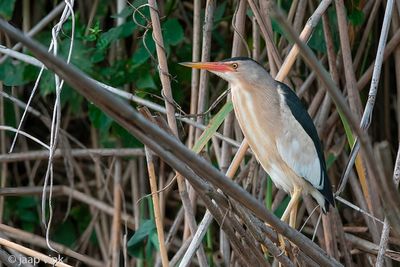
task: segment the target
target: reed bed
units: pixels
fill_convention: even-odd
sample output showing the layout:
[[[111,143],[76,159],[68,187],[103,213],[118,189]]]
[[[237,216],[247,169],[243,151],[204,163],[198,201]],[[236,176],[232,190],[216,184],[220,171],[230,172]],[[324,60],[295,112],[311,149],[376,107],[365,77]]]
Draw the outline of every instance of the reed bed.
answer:
[[[399,136],[400,88],[400,7],[398,1],[387,0],[343,1],[322,0],[272,1],[263,0],[189,1],[82,1],[66,0],[55,5],[54,1],[36,1],[22,0],[0,5],[0,194],[0,261],[8,267],[39,262],[62,266],[397,266],[400,260],[400,196],[398,190],[400,178]],[[296,91],[313,119],[322,142],[337,206],[325,216],[310,197],[302,197],[295,230],[279,220],[290,198],[275,186],[254,157],[235,118],[227,84],[205,71],[183,69],[178,63],[184,61],[215,61],[238,56],[250,57],[264,65],[275,79],[284,82]],[[286,251],[281,250],[277,234],[286,237]]]

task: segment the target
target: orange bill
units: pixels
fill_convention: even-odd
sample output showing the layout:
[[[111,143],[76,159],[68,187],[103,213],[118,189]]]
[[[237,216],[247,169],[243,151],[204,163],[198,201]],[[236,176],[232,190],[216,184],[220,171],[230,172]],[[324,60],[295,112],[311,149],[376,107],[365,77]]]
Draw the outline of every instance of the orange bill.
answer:
[[[181,62],[183,63],[178,63],[184,66],[193,68],[198,69],[202,69],[210,71],[223,72],[229,72],[234,71],[234,70],[230,64],[223,62]]]

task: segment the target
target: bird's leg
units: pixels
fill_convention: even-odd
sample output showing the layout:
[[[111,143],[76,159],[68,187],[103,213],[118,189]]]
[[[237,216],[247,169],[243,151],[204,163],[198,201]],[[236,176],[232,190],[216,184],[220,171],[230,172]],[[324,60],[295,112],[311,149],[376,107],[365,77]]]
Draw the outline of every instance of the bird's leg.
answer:
[[[289,224],[292,228],[296,229],[296,224],[298,208],[298,204],[300,200],[301,194],[301,189],[296,187],[295,186],[293,197],[292,195],[293,203],[290,213],[290,217]]]
[[[301,189],[297,187],[295,187],[291,195],[291,199],[288,204],[287,208],[285,209],[284,213],[281,218],[282,221],[287,222],[289,218],[289,225],[293,228],[295,228],[296,219],[298,202],[301,196]],[[285,251],[285,241],[283,237],[284,236],[279,235],[280,248]],[[289,217],[290,214],[290,219]]]
[[[297,206],[298,201],[301,195],[301,191],[300,188],[295,187],[292,193],[291,194],[291,199],[288,204],[288,205],[283,214],[281,218],[281,220],[285,222],[289,222],[289,215],[291,214],[291,210],[292,210],[294,206]]]

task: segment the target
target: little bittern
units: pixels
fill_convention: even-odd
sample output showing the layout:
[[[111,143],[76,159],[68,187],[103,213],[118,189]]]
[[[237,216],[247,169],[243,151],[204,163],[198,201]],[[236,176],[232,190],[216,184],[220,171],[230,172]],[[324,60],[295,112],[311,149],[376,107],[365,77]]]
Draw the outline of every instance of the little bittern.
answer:
[[[231,89],[232,98],[235,114],[241,128],[253,152],[260,163],[277,187],[282,189],[291,195],[291,199],[281,219],[287,222],[290,217],[290,225],[295,228],[297,205],[302,194],[311,194],[325,213],[329,210],[329,205],[334,206],[334,201],[320,140],[312,120],[295,93],[286,85],[273,79],[271,75],[258,63],[250,58],[236,57],[217,62],[180,63],[183,65],[194,68],[208,70],[229,82]]]

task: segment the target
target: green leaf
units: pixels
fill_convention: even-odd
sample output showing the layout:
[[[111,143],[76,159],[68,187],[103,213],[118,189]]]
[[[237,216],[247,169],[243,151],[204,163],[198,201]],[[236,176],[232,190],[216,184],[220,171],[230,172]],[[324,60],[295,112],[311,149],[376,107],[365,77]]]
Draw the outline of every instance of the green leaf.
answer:
[[[146,258],[146,260],[151,260],[151,256],[154,246],[152,241],[152,236],[156,230],[156,226],[155,225],[154,220],[145,220],[134,234],[127,243],[128,253],[133,256],[141,259]]]
[[[159,244],[158,235],[156,229],[155,229],[150,233],[149,238],[154,247],[158,250],[159,250]]]
[[[68,104],[68,105],[73,113],[73,114],[77,114],[81,113],[82,109],[82,107],[83,97],[75,90],[70,87],[71,86],[64,85],[64,86],[61,92],[61,106],[63,107]]]
[[[218,129],[228,114],[233,110],[233,106],[232,102],[227,102],[220,110],[211,120],[210,122],[207,126],[205,130],[194,145],[192,150],[196,153],[200,153],[200,152],[211,138]]]
[[[12,17],[15,5],[16,0],[0,0],[0,16],[6,19],[6,20],[10,20]]]
[[[18,86],[26,84],[28,82],[24,77],[24,71],[26,67],[26,64],[18,61],[14,61],[10,59],[7,59],[4,63],[0,65],[0,80],[3,81],[4,85],[9,86]]]
[[[214,25],[218,23],[221,19],[222,20],[224,13],[225,13],[227,1],[223,2],[223,3],[218,5],[214,13],[214,23],[215,23]]]
[[[351,148],[354,145],[355,139],[352,133],[351,127],[350,126],[345,116],[342,111],[338,108],[337,108],[339,116],[343,125],[347,139],[350,146]]]
[[[273,32],[276,32],[282,35],[283,36],[287,37],[286,33],[284,31],[276,20],[272,18],[271,21]]]
[[[109,117],[102,111],[93,104],[89,104],[89,111],[88,113],[90,121],[92,122],[95,128],[100,129],[101,132],[105,132],[106,131],[108,132],[110,125],[111,127],[112,119]]]
[[[148,88],[156,89],[157,87],[150,72],[147,72],[137,80],[136,83],[137,88],[141,89]]]
[[[96,43],[96,48],[102,50],[107,48],[110,43],[119,39],[127,37],[131,35],[136,28],[137,26],[133,21],[129,21],[129,22],[123,24],[117,27],[112,28],[108,31],[102,34],[101,35],[97,44]]]
[[[137,230],[127,243],[127,247],[131,247],[141,242],[145,239],[151,234],[152,230],[156,229],[156,226],[154,220],[145,220],[139,227]]]
[[[55,80],[54,75],[51,71],[47,70],[44,70],[39,84],[40,92],[40,93],[42,96],[46,96],[54,92],[55,92]]]
[[[176,19],[169,19],[164,23],[163,28],[163,35],[164,37],[165,45],[171,45],[173,46],[179,44],[184,38],[184,34],[183,29],[178,20]]]
[[[144,39],[140,40],[140,43],[138,48],[135,52],[132,57],[132,62],[135,67],[136,67],[142,64],[148,59],[149,59],[151,54],[154,54],[155,49],[155,45],[154,41],[151,36],[152,36],[152,32],[149,31],[145,36]],[[143,42],[144,40],[145,44]]]
[[[358,26],[362,24],[364,22],[365,16],[361,9],[360,10],[355,8],[348,13],[348,18],[351,24],[355,25],[353,26]]]
[[[315,28],[309,41],[308,44],[311,48],[317,51],[322,53],[326,53],[326,44],[323,29],[322,22],[320,21]]]

